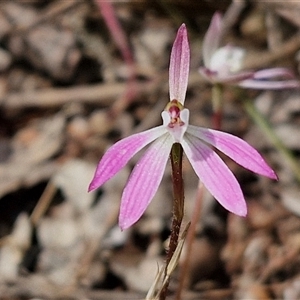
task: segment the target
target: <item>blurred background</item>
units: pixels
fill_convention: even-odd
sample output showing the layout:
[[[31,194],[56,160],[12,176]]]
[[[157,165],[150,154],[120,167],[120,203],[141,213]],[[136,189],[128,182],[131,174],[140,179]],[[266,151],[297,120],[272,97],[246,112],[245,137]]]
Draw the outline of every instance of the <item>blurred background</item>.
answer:
[[[157,194],[141,220],[130,229],[121,232],[117,223],[121,195],[129,173],[140,154],[116,176],[95,192],[88,193],[87,189],[99,160],[108,147],[123,137],[161,124],[161,112],[169,101],[168,88],[168,71],[170,52],[177,30],[183,22],[187,25],[191,47],[191,67],[186,106],[191,112],[191,124],[212,128],[211,84],[203,79],[198,71],[202,63],[202,42],[213,15],[217,10],[225,14],[223,45],[229,43],[247,50],[243,68],[257,70],[269,67],[288,67],[298,78],[300,57],[300,4],[296,1],[193,1],[147,0],[106,2],[99,0],[67,0],[63,1],[23,0],[1,0],[0,8],[0,299],[143,299],[153,282],[159,267],[163,267],[172,211],[172,189],[169,165]],[[300,98],[298,89],[286,89],[282,91],[261,91],[246,90],[242,93],[233,86],[223,90],[224,108],[222,130],[240,136],[260,151],[279,176],[278,183],[259,177],[241,168],[225,157],[223,158],[237,177],[247,200],[249,212],[245,219],[227,213],[207,192],[203,197],[192,250],[188,253],[191,266],[186,273],[182,299],[300,299],[300,202],[298,169],[300,150]],[[243,102],[246,98],[252,100],[294,160],[294,171],[279,150],[246,113]],[[186,160],[184,170],[186,192],[185,224],[192,218],[199,181]],[[182,259],[173,275],[170,286],[170,300],[176,293],[185,254],[184,249]]]

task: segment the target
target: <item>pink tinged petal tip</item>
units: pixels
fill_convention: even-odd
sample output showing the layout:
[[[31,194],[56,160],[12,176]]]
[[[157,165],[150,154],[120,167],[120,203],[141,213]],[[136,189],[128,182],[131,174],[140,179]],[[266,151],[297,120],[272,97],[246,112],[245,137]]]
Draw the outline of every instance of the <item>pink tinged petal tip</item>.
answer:
[[[188,131],[191,135],[199,138],[205,142],[213,146],[225,154],[237,163],[247,169],[255,173],[268,177],[272,179],[278,179],[276,174],[268,165],[257,151],[245,141],[233,135],[224,132],[193,126],[189,126]]]
[[[207,31],[204,37],[203,44],[203,56],[204,66],[208,68],[210,68],[211,59],[216,50],[219,48],[221,38],[222,28],[222,17],[221,13],[217,12],[213,15],[211,22]]]
[[[137,134],[135,134],[121,140],[109,148],[100,161],[98,165],[95,173],[88,190],[91,191],[99,187],[111,178],[126,165],[129,160],[139,151],[154,140],[168,131],[163,127],[164,126],[160,126]]]
[[[136,165],[131,174],[122,195],[119,219],[119,225],[122,230],[127,229],[136,222],[137,222],[144,212],[155,194],[162,179],[172,145],[172,140],[171,135],[167,134],[162,136],[149,146],[149,148]]]
[[[189,71],[190,61],[190,51],[187,33],[187,30],[185,24],[182,24],[177,33],[177,35],[172,48],[170,60],[169,75],[169,79],[170,101],[176,99],[182,104],[184,104],[185,98],[188,82]]]
[[[199,139],[187,133],[182,144],[185,153],[197,175],[206,187],[215,198],[224,208],[233,213],[240,216],[245,216],[247,213],[247,206],[242,192],[238,182],[228,167],[216,153],[208,146]]]

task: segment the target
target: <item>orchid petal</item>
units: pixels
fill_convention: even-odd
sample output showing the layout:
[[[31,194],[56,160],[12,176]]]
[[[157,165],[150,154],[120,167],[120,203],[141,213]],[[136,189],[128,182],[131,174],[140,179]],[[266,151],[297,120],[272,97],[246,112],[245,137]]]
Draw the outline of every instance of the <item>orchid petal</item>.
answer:
[[[143,132],[135,134],[121,140],[109,148],[100,161],[98,165],[94,176],[91,182],[89,187],[89,191],[93,190],[97,188],[103,184],[112,177],[125,166],[130,159],[139,151],[154,140],[162,135],[167,132],[166,128],[163,126],[159,126]]]
[[[148,149],[136,165],[131,174],[123,192],[121,203],[119,219],[119,225],[122,230],[126,229],[136,222],[144,212],[155,194],[162,179],[168,158],[173,144],[171,136],[168,133],[159,138],[152,144],[150,145]]]
[[[247,209],[244,197],[240,187],[236,179],[228,167],[216,153],[208,146],[199,139],[187,133],[185,139],[182,143],[183,148],[187,157],[190,161],[193,168],[200,179],[210,192],[222,206],[231,212],[244,217],[247,213]]]
[[[296,78],[295,77],[292,71],[286,68],[268,68],[270,69],[265,69],[257,71],[254,75],[254,79],[264,79],[276,77],[294,78]]]
[[[223,132],[215,130],[189,125],[187,132],[195,137],[197,137],[209,144],[210,144],[225,154],[237,163],[245,168],[250,170],[254,172],[268,177],[273,179],[277,179],[277,175],[275,173],[267,164],[258,152],[251,146],[243,140],[233,135]]]
[[[207,31],[204,37],[203,44],[203,56],[204,66],[208,68],[210,68],[211,59],[216,50],[219,48],[221,38],[222,24],[222,17],[221,13],[217,12],[213,15],[211,22]]]
[[[204,67],[200,67],[199,70],[200,74],[207,80],[216,83],[236,84],[240,82],[241,81],[251,78],[253,78],[255,72],[251,71],[247,71],[241,72],[234,74],[229,74],[225,76],[219,76],[221,75],[217,72],[211,71],[211,70]]]
[[[179,101],[182,104],[184,104],[185,98],[188,82],[189,69],[190,61],[190,51],[186,28],[185,24],[182,24],[177,33],[177,35],[172,48],[170,61],[169,74],[169,79],[170,99],[171,101],[175,99]]]
[[[249,78],[253,78],[254,74],[254,72],[252,71],[244,71],[242,72],[229,74],[225,76],[218,76],[218,82],[220,83],[235,84],[240,82],[241,81],[248,80]]]
[[[296,88],[300,87],[300,82],[296,80],[292,80],[272,81],[268,81],[248,79],[240,82],[237,85],[244,88],[255,89],[263,89],[261,90],[268,89],[275,89]]]

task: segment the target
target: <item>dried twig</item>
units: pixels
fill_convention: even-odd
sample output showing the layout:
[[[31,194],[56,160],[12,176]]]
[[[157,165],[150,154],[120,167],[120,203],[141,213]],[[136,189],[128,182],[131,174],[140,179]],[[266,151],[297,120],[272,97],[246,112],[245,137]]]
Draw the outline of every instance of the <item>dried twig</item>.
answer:
[[[77,102],[87,103],[104,106],[110,106],[113,104],[113,100],[122,96],[127,87],[127,83],[111,83],[109,84],[83,85],[81,86],[66,88],[52,88],[16,93],[7,94],[0,99],[0,105],[6,109],[13,109],[17,108],[20,109],[28,107],[38,107],[42,108],[59,107],[68,103]],[[162,87],[161,82],[168,82],[163,78],[167,75],[163,74],[158,76],[153,80],[146,82],[136,82],[136,88],[137,94],[152,94],[158,87],[162,89],[164,93],[167,93],[168,89],[167,83]],[[190,77],[189,86],[199,85],[203,80],[198,72],[193,72]],[[167,104],[167,100],[166,98],[165,104]]]
[[[284,58],[294,53],[300,49],[300,37],[299,35],[295,35],[290,39],[281,45],[283,46],[276,48],[271,52],[261,52],[253,54],[250,54],[246,57],[245,62],[243,66],[244,69],[257,69],[265,67],[270,65],[276,61]]]
[[[33,225],[36,226],[40,219],[44,214],[48,208],[50,204],[57,189],[55,185],[50,181],[49,181],[43,193],[33,211],[30,217],[30,219]]]
[[[74,0],[68,1],[57,1],[51,4],[42,12],[39,15],[33,22],[27,25],[23,25],[15,27],[12,27],[10,31],[9,30],[9,35],[14,34],[12,35],[17,35],[24,34],[37,26],[54,18],[56,18],[60,15],[69,10],[75,7],[79,4],[82,4],[82,2]]]
[[[52,88],[33,91],[9,94],[0,100],[0,102],[4,108],[14,108],[37,107],[54,107],[61,106],[67,103],[74,102],[92,103],[107,106],[112,104],[112,100],[121,96],[124,92],[126,88],[126,83],[114,83],[112,84],[102,84],[65,88]],[[153,88],[154,83],[148,83],[141,83],[137,84],[137,88],[140,93],[145,91],[150,92]]]
[[[223,29],[223,34],[226,34],[228,30],[232,28],[237,21],[240,16],[241,13],[247,4],[245,0],[233,0],[231,4],[224,15],[223,20],[222,31]]]
[[[265,19],[268,32],[267,36],[268,44],[268,48],[272,51],[276,50],[282,43],[282,38],[283,38],[281,29],[280,28],[280,23],[279,16],[272,11],[267,11],[266,14],[266,19]]]

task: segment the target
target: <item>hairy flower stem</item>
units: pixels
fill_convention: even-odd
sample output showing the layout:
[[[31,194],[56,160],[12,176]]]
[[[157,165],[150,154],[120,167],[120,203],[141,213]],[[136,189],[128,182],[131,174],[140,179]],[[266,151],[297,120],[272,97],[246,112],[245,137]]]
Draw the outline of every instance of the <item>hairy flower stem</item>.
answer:
[[[299,183],[300,181],[300,166],[298,162],[294,157],[292,153],[282,142],[279,137],[278,137],[265,117],[258,111],[253,103],[253,101],[249,100],[245,100],[244,105],[245,108],[247,112],[253,120],[259,127],[266,136],[269,139],[285,160],[288,165],[293,172]]]
[[[213,112],[213,116],[212,121],[213,119],[213,124],[214,129],[219,130],[221,129],[222,118],[223,112],[223,105],[222,101],[223,87],[221,84],[214,84],[212,88],[212,100]]]
[[[178,245],[179,236],[180,232],[181,225],[184,213],[184,189],[182,171],[182,162],[183,150],[181,144],[175,143],[172,147],[170,156],[171,160],[172,170],[173,192],[174,196],[173,205],[173,214],[171,228],[171,232],[169,244],[169,248],[167,254],[166,260],[165,275],[166,277],[167,268]],[[166,297],[169,283],[169,279],[163,289],[160,295],[160,300],[164,300]]]
[[[200,218],[202,210],[203,199],[205,190],[204,184],[200,180],[199,182],[194,209],[193,210],[192,217],[189,229],[186,240],[185,255],[184,259],[181,265],[180,273],[179,278],[179,282],[177,290],[175,300],[182,300],[182,294],[183,290],[187,288],[189,283],[187,275],[188,275],[190,268],[190,261],[193,245],[195,238],[196,232],[196,228]]]

